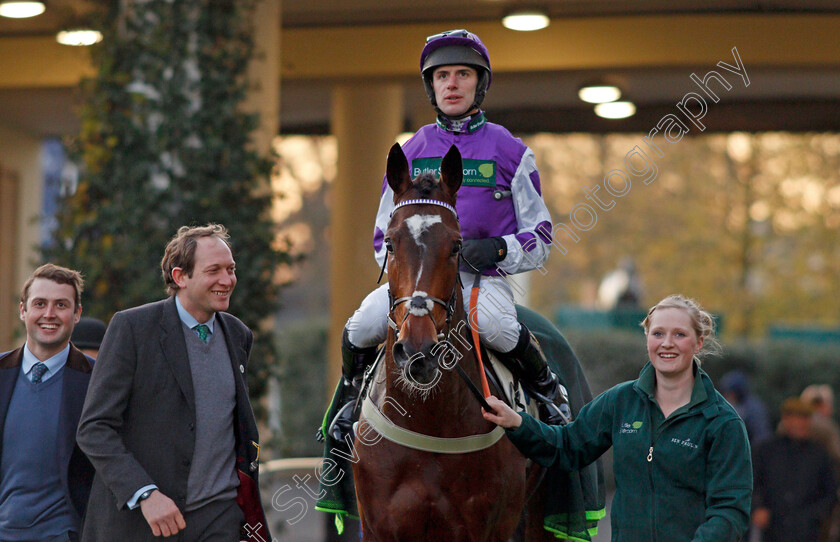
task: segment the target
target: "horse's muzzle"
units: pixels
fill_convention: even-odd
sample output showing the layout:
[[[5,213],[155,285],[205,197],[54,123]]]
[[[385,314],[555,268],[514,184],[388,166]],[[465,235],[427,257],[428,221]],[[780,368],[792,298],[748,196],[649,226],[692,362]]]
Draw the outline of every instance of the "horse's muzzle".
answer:
[[[432,351],[437,342],[431,342],[422,346],[420,349],[415,348],[406,341],[399,341],[394,344],[393,351],[393,358],[398,368],[402,370],[407,380],[415,384],[421,388],[435,381],[439,370],[437,356],[433,355]]]

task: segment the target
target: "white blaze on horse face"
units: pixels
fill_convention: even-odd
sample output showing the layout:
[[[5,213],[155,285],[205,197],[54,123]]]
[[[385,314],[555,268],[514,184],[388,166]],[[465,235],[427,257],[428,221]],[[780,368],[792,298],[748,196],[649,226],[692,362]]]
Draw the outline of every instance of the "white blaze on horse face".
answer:
[[[408,227],[416,244],[420,248],[425,249],[425,245],[422,241],[422,234],[435,224],[443,222],[439,215],[415,215],[406,219],[405,223]],[[422,262],[415,283],[415,287],[419,284],[423,269]]]
[[[425,246],[421,239],[422,234],[431,226],[437,223],[441,223],[443,219],[438,215],[415,215],[406,219],[405,222],[417,245],[423,247]]]

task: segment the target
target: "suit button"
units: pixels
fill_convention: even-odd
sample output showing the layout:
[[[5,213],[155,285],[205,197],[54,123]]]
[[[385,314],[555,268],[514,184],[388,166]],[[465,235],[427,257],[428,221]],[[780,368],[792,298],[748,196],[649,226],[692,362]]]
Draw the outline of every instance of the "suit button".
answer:
[[[244,365],[240,365],[239,368],[240,371],[243,375],[245,371]]]
[[[190,423],[189,426],[190,431],[194,431],[195,427],[195,425],[194,423]]]
[[[183,460],[182,463],[183,466],[189,466],[191,465],[191,461],[189,460]]]

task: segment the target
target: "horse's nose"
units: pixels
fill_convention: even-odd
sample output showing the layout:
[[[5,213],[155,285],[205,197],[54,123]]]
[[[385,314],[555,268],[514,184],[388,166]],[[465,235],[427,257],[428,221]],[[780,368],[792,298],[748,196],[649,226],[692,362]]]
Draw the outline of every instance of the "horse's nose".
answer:
[[[415,296],[410,299],[409,307],[411,314],[418,316],[424,316],[429,313],[431,309],[430,305],[431,305],[429,298],[422,296]]]
[[[397,341],[393,347],[393,357],[398,368],[404,368],[415,352],[413,348],[402,341]]]

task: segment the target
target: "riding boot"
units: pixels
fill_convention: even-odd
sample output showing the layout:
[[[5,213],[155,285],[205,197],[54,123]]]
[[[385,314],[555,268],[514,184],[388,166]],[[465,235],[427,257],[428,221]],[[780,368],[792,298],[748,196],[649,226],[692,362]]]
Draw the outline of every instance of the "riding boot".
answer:
[[[352,426],[356,420],[355,410],[356,404],[362,385],[364,373],[368,366],[375,360],[376,352],[376,347],[359,348],[353,345],[348,338],[348,333],[345,328],[342,337],[341,351],[342,355],[342,370],[341,389],[339,393],[339,405],[335,416],[328,429],[328,433],[336,440],[343,442],[346,436],[352,434]]]
[[[564,425],[570,422],[572,418],[566,390],[559,382],[557,378],[548,367],[547,361],[537,340],[525,325],[521,325],[519,340],[513,350],[503,355],[508,366],[513,365],[519,369],[519,373],[527,390],[539,403],[540,419],[549,425]]]

